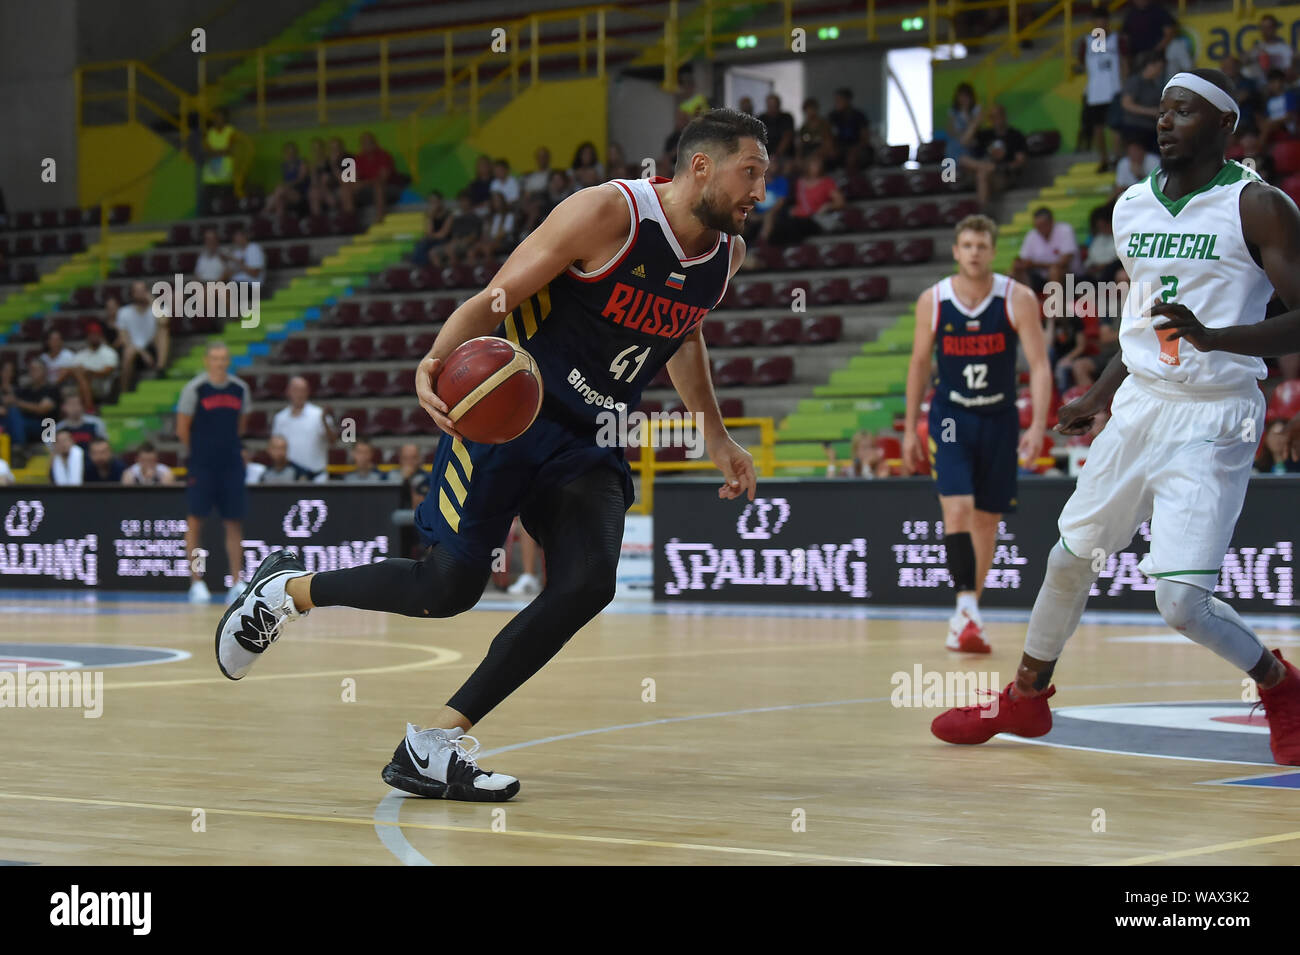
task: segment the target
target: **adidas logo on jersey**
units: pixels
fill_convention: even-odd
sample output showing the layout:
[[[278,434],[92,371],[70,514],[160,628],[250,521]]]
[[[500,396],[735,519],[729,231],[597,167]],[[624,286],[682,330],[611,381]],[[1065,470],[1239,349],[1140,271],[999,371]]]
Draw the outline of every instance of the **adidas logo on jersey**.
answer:
[[[644,265],[643,264],[637,266],[632,270],[632,274],[636,277],[645,278],[646,276]]]

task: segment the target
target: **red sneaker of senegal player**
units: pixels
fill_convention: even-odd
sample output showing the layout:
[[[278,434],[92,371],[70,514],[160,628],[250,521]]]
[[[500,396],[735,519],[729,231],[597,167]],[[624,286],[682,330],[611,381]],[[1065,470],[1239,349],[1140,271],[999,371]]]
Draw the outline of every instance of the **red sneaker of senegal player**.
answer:
[[[1284,659],[1279,650],[1272,650],[1273,654],[1286,667],[1286,675],[1282,681],[1270,689],[1259,688],[1260,701],[1263,705],[1270,732],[1270,746],[1275,762],[1284,765],[1300,765],[1300,670]]]
[[[982,626],[964,610],[950,618],[946,645],[948,650],[971,653],[991,653],[991,645],[984,639]]]
[[[1052,717],[1047,701],[1055,692],[1054,686],[1033,697],[1012,697],[1012,682],[992,700],[985,704],[949,709],[934,719],[931,725],[932,734],[946,742],[957,744],[981,744],[999,733],[1007,733],[1031,738],[1046,735],[1052,729]]]

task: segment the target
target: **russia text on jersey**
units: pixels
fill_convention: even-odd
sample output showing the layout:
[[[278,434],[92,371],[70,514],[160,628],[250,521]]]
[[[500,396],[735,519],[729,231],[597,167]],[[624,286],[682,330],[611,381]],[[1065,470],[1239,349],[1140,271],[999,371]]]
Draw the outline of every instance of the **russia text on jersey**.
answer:
[[[630,330],[638,330],[643,333],[669,338],[681,338],[693,331],[708,313],[709,309],[690,305],[637,289],[623,283],[616,282],[600,315]]]
[[[942,351],[944,355],[969,356],[977,356],[1004,353],[1007,348],[1005,333],[995,333],[966,336],[945,335],[942,339]]]

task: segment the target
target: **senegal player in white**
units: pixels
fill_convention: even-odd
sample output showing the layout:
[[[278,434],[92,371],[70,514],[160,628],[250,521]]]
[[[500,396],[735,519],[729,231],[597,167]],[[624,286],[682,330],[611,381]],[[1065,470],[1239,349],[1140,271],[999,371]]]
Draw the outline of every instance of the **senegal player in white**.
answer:
[[[1081,434],[1113,399],[1111,419],[1094,443],[1077,485],[1059,520],[1060,542],[1053,548],[1028,627],[1025,650],[1016,678],[991,705],[948,710],[931,724],[935,736],[953,743],[981,743],[1000,732],[1039,737],[1051,729],[1051,676],[1062,649],[1079,622],[1090,588],[1105,558],[1128,545],[1141,522],[1151,520],[1151,549],[1140,566],[1155,582],[1155,604],[1169,626],[1219,655],[1257,681],[1269,724],[1272,753],[1278,763],[1300,766],[1300,673],[1275,650],[1271,654],[1231,607],[1212,596],[1248,485],[1266,406],[1256,381],[1266,376],[1263,362],[1246,354],[1198,351],[1177,334],[1194,312],[1213,330],[1232,329],[1235,335],[1262,321],[1274,288],[1291,309],[1300,305],[1300,212],[1289,198],[1238,163],[1224,161],[1224,148],[1239,119],[1231,81],[1216,69],[1177,73],[1164,87],[1156,126],[1162,167],[1121,195],[1112,214],[1116,247],[1132,282],[1120,325],[1121,352],[1086,395],[1061,410],[1059,431]]]

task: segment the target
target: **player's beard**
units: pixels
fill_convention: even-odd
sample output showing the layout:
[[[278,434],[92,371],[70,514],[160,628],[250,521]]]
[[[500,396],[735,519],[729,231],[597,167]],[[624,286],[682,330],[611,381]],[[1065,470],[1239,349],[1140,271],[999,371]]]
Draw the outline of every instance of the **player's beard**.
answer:
[[[733,235],[739,234],[742,230],[736,226],[735,207],[728,203],[718,201],[715,190],[706,189],[691,211],[707,228]]]

